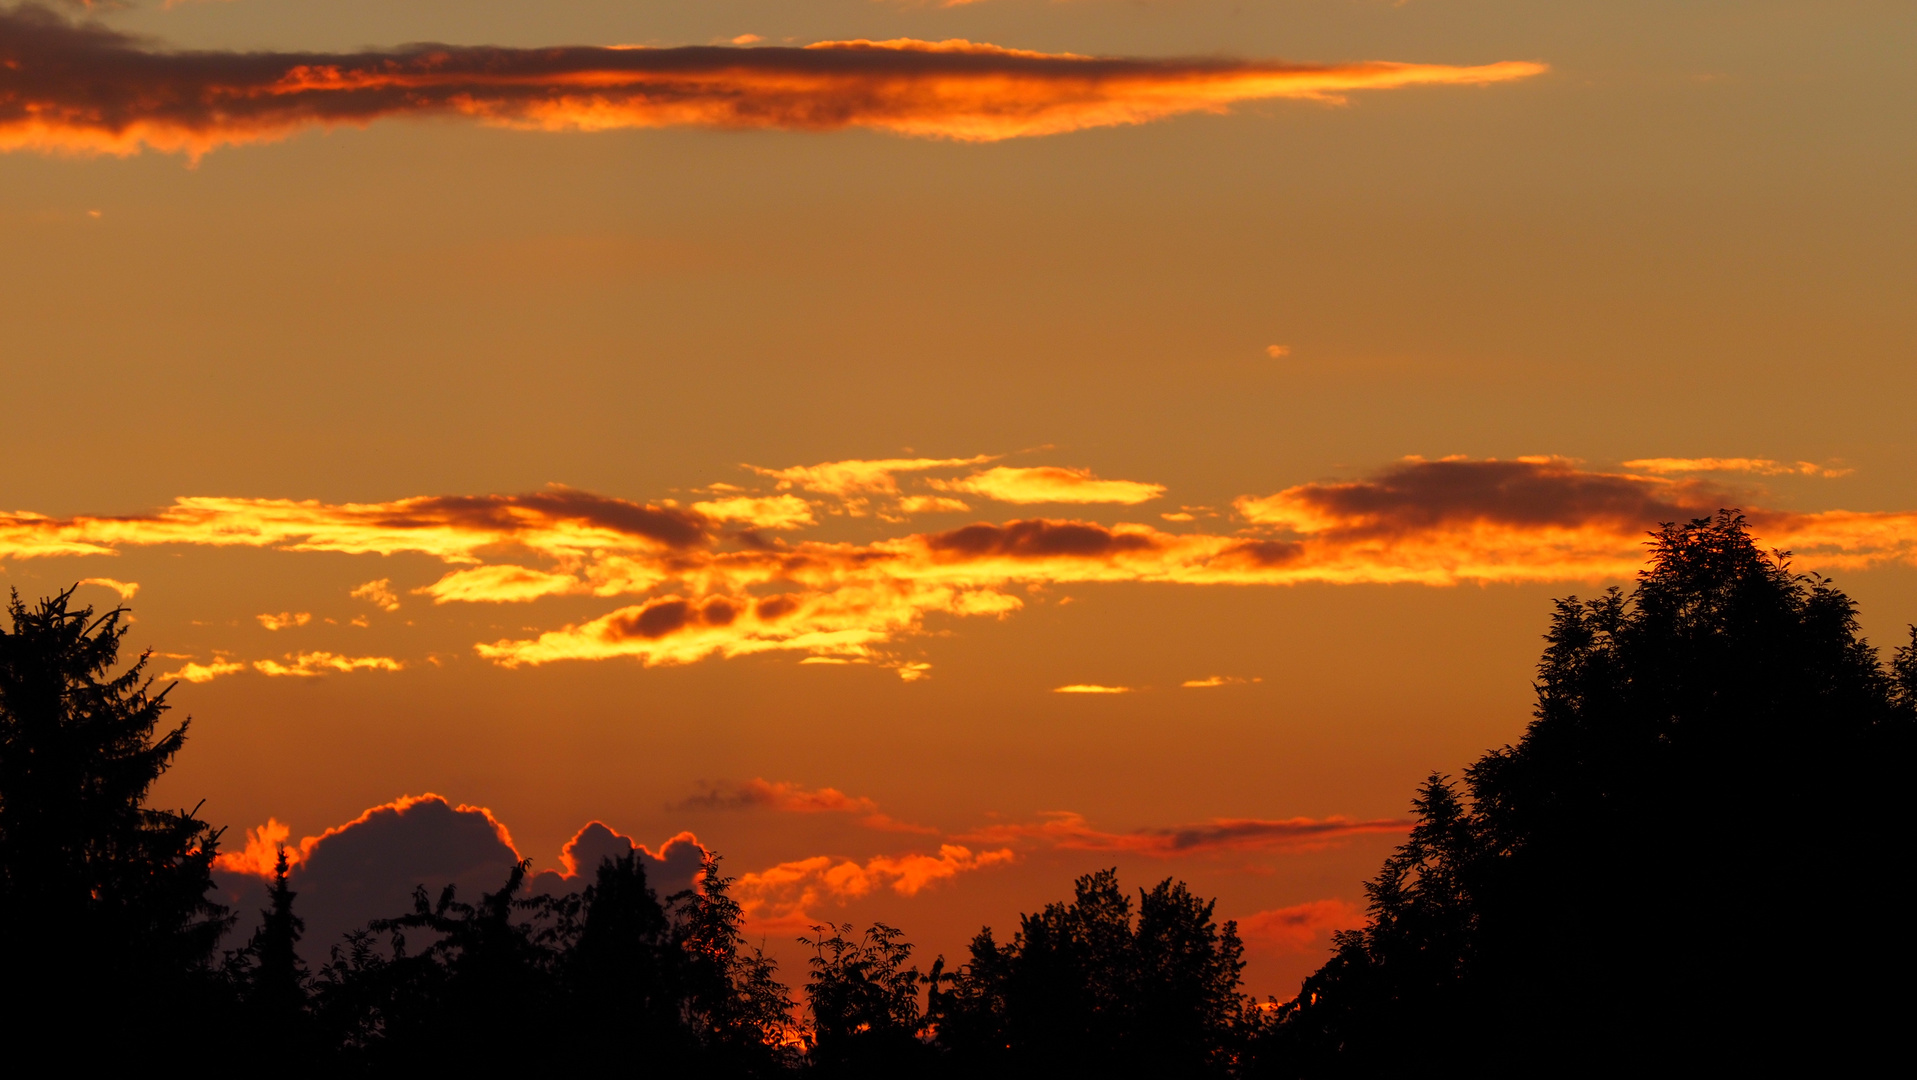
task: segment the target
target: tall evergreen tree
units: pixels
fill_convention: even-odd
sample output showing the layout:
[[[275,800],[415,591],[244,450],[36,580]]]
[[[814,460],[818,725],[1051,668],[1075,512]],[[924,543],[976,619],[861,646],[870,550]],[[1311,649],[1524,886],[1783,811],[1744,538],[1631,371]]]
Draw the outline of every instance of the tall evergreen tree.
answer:
[[[91,1045],[103,1052],[120,1043],[135,1050],[212,993],[212,954],[229,921],[223,908],[207,900],[218,834],[189,811],[164,811],[146,805],[150,789],[184,744],[189,723],[161,732],[167,690],[153,693],[144,655],[117,674],[126,610],[71,609],[69,590],[28,607],[14,594],[9,605],[11,630],[0,629],[0,950],[18,1008],[6,1012],[9,1023],[29,1025],[80,1015],[111,1018]]]

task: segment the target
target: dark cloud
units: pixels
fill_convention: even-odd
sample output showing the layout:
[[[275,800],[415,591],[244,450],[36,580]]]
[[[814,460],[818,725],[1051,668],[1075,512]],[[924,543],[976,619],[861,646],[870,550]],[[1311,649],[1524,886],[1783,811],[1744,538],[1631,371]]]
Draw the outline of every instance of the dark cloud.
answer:
[[[649,885],[662,901],[676,893],[691,889],[698,873],[705,851],[691,832],[683,832],[667,841],[657,853],[597,821],[593,821],[580,830],[564,847],[561,858],[562,869],[541,871],[530,881],[530,891],[536,894],[560,895],[581,890],[593,883],[599,867],[607,860],[621,858],[635,851],[639,852]]]
[[[401,509],[380,512],[370,523],[393,528],[424,528],[448,523],[468,528],[510,532],[525,528],[528,511],[540,517],[543,524],[566,522],[594,526],[680,548],[693,546],[708,538],[705,519],[689,511],[635,503],[558,486],[545,492],[507,496],[435,496],[407,500]]]
[[[1004,556],[1016,558],[1042,558],[1062,556],[1097,557],[1156,549],[1151,537],[1132,533],[1120,533],[1096,524],[1035,519],[1014,521],[1001,525],[980,523],[947,532],[928,535],[924,541],[933,552],[969,557]]]
[[[356,53],[169,51],[94,23],[74,23],[42,6],[0,11],[0,145],[128,154],[144,146],[198,154],[217,145],[271,139],[310,125],[362,124],[393,115],[453,115],[546,130],[693,124],[822,130],[861,125],[915,134],[986,140],[1144,121],[1184,112],[1220,110],[1233,101],[1280,97],[1334,100],[1343,92],[1430,83],[1484,83],[1529,77],[1544,69],[1535,63],[1504,63],[1471,68],[1375,62],[1321,65],[1211,58],[1155,60],[1044,54],[962,42],[830,42],[807,47],[509,48],[422,44]]]

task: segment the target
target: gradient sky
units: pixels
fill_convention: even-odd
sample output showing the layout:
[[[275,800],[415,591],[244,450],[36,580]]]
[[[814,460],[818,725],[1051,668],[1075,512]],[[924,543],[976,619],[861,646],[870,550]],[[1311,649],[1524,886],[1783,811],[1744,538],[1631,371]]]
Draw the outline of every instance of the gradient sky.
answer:
[[[1550,598],[1627,580],[1649,525],[1730,505],[1860,599],[1866,632],[1889,645],[1917,613],[1916,289],[1917,13],[1909,4],[1452,0],[800,2],[145,0],[122,6],[1,9],[0,370],[8,466],[0,476],[0,583],[30,598],[85,578],[136,585],[134,632],[195,727],[159,798],[203,807],[235,850],[270,817],[295,844],[405,795],[486,807],[539,869],[590,819],[659,850],[684,830],[724,855],[789,983],[803,980],[791,929],[813,919],[895,922],[930,957],[1068,892],[1073,875],[1115,863],[1132,887],[1177,874],[1248,927],[1251,990],[1289,996],[1393,842],[1413,784],[1520,734]]]

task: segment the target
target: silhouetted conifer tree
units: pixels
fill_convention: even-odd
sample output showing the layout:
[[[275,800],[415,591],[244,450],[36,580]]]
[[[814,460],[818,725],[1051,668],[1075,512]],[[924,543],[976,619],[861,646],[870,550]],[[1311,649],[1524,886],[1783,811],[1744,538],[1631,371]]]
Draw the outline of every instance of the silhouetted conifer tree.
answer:
[[[320,1051],[308,1006],[308,972],[297,947],[304,931],[304,921],[293,911],[296,894],[288,884],[288,859],[283,846],[277,852],[274,882],[269,893],[270,906],[261,911],[261,921],[246,946],[233,956],[227,967],[243,1004],[244,1032],[238,1035],[258,1052],[277,1055],[287,1062],[309,1061]]]
[[[229,921],[223,908],[207,900],[218,834],[189,812],[158,811],[147,806],[148,793],[185,741],[188,723],[156,735],[167,692],[152,693],[144,655],[117,674],[124,608],[96,617],[90,608],[69,610],[70,589],[28,608],[15,593],[8,607],[12,630],[0,630],[0,950],[13,1002],[4,1019],[18,1030],[51,1030],[44,1025],[86,1018],[94,1022],[86,1043],[95,1057],[124,1049],[152,1059],[161,1033],[176,1046],[186,1017],[200,1018],[218,997],[211,955]]]

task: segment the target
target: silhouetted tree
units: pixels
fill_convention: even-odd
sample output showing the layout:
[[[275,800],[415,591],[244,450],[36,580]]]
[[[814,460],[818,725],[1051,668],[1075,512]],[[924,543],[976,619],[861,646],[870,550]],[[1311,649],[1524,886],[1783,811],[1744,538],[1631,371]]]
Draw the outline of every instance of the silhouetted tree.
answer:
[[[1371,919],[1366,929],[1338,935],[1334,958],[1306,982],[1258,1053],[1260,1067],[1277,1076],[1397,1075],[1447,1061],[1498,1074],[1689,1067],[1721,1072],[1814,1044],[1828,1061],[1887,1038],[1902,994],[1861,993],[1902,970],[1912,950],[1895,855],[1909,848],[1908,813],[1899,803],[1910,770],[1917,643],[1897,653],[1886,671],[1857,631],[1854,604],[1825,578],[1791,573],[1787,557],[1759,551],[1736,513],[1662,528],[1634,593],[1558,602],[1539,671],[1537,714],[1520,743],[1489,753],[1465,771],[1465,795],[1435,775],[1412,803],[1418,825],[1368,888]],[[1869,949],[1838,938],[1815,913],[1839,908],[1868,928]]]
[[[584,915],[577,938],[564,962],[569,999],[569,1020],[577,1029],[568,1053],[577,1060],[612,1067],[641,1058],[661,1072],[675,1071],[694,1061],[696,1046],[681,1017],[680,979],[684,965],[665,910],[648,884],[640,853],[636,851],[602,861],[594,881],[582,895]]]
[[[672,897],[673,937],[683,956],[683,1013],[712,1066],[729,1075],[769,1075],[789,1067],[795,1058],[791,1038],[791,998],[775,977],[776,965],[757,948],[747,951],[743,945],[743,911],[729,893],[733,880],[720,873],[718,856],[708,852],[703,859],[697,887]]]
[[[856,939],[849,936],[854,928],[849,923],[839,926],[828,924],[813,927],[816,937],[798,939],[814,949],[806,992],[813,1026],[809,1036],[812,1070],[821,1075],[835,1077],[893,1076],[902,1071],[922,1073],[931,1063],[931,1053],[917,1038],[921,1025],[919,1002],[920,975],[915,967],[907,965],[912,949],[897,929],[878,922]]]
[[[1211,901],[1198,901],[1184,884],[1167,880],[1141,893],[1135,926],[1131,901],[1119,888],[1115,869],[1079,877],[1072,903],[1055,903],[1022,919],[1019,933],[1009,945],[999,945],[987,928],[973,940],[970,963],[949,979],[949,990],[935,983],[930,1008],[938,1039],[965,1073],[1006,1072],[1019,1076],[1100,1075],[1128,1077],[1224,1075],[1233,1069],[1250,1002],[1239,990],[1243,961],[1235,924],[1216,925]]]
[[[87,1042],[95,1057],[124,1049],[152,1057],[157,1034],[176,1041],[186,1016],[199,1018],[219,994],[211,956],[229,921],[223,908],[206,899],[219,834],[189,812],[150,809],[147,794],[184,743],[188,724],[157,734],[167,692],[152,693],[144,656],[115,674],[125,627],[122,608],[95,617],[91,608],[69,609],[70,589],[28,608],[15,593],[8,607],[12,630],[0,630],[0,956],[13,994],[5,1022],[27,1031],[83,1016],[101,1020]]]
[[[308,1006],[309,973],[297,947],[304,932],[304,921],[293,911],[296,894],[288,884],[289,864],[283,846],[277,852],[274,882],[269,893],[270,906],[261,911],[261,921],[246,946],[229,961],[228,974],[234,981],[243,1006],[244,1039],[261,1052],[277,1054],[287,1061],[307,1060],[320,1051]]]

